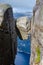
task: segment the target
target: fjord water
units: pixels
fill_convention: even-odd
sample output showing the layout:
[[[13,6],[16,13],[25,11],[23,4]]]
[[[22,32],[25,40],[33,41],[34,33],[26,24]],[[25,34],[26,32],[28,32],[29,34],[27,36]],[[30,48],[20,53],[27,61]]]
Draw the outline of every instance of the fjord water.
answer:
[[[17,51],[18,51],[15,62],[16,65],[29,65],[30,57],[30,49],[31,45],[30,38],[29,38],[26,40],[21,40],[18,36],[17,38],[17,46],[18,44]],[[14,19],[15,17],[16,19],[23,16],[30,16],[28,17],[32,16],[30,14],[26,15],[28,14],[19,13],[15,13],[14,15]]]

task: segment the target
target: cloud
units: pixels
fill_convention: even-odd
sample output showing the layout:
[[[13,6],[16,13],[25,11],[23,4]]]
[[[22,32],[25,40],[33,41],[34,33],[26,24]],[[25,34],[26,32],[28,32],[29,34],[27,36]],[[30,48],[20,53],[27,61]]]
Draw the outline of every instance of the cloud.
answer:
[[[32,12],[32,9],[28,9],[18,8],[13,8],[13,13],[21,13]]]
[[[11,7],[15,7],[26,8],[32,8],[35,4],[35,0],[0,0],[0,3],[7,3],[11,5],[13,6]]]
[[[32,11],[35,4],[35,0],[0,0],[0,3],[7,3],[11,5],[13,9],[14,14],[15,13],[18,12],[24,13],[25,12],[31,12]]]

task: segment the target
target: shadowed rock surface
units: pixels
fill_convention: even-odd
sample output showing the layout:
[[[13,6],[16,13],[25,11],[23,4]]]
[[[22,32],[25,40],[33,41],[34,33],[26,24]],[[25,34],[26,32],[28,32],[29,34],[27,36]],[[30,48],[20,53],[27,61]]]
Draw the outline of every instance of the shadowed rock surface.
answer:
[[[15,27],[15,20],[13,18],[13,14],[11,6],[7,4],[0,4],[0,65],[8,65],[13,64],[14,65],[15,56],[17,51],[17,37]]]

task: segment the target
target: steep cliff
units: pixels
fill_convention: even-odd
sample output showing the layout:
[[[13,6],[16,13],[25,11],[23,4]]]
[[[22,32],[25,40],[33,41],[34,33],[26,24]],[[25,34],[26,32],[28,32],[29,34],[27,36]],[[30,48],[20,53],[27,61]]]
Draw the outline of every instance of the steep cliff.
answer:
[[[31,36],[32,34],[31,39],[31,54],[30,61],[30,65],[43,65],[43,1],[42,0],[38,0],[37,2],[36,0],[36,6],[34,7],[32,20],[30,21],[32,22],[31,29]]]

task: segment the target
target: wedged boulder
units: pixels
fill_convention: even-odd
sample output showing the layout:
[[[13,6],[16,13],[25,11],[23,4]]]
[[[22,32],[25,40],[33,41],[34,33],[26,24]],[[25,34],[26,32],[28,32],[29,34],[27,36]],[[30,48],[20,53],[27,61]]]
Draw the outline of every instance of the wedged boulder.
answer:
[[[26,16],[22,17],[21,17],[17,19],[16,25],[20,33],[23,40],[28,39],[28,37],[30,33],[30,19]]]

